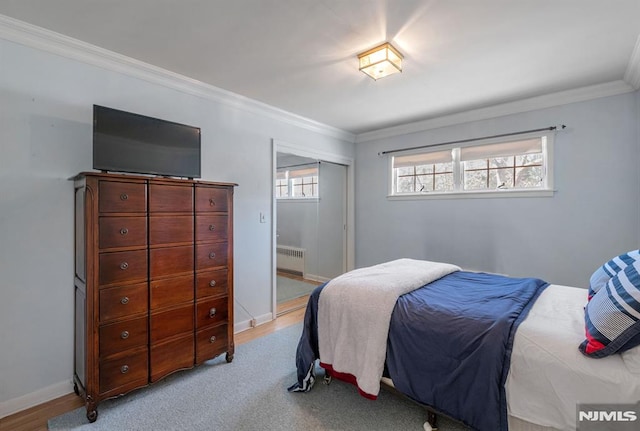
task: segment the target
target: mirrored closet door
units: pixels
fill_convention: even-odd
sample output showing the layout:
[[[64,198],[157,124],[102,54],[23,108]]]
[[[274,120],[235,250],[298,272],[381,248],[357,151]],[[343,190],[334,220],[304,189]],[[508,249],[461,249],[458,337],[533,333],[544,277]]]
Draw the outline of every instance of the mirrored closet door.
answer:
[[[306,306],[306,299],[315,287],[345,272],[346,246],[346,166],[287,153],[277,152],[275,189],[276,203],[276,291],[278,314]]]

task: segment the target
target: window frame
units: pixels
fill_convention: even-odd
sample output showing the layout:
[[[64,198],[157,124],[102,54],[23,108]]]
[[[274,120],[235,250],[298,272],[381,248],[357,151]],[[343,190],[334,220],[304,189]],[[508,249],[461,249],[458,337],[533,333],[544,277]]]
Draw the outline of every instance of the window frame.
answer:
[[[463,198],[530,197],[552,197],[555,191],[554,186],[554,145],[555,131],[542,131],[501,138],[485,139],[475,141],[471,143],[443,145],[423,148],[418,150],[404,151],[398,151],[388,155],[387,160],[388,185],[387,198],[393,200],[440,199]],[[543,186],[539,188],[522,188],[496,189],[488,190],[484,189],[468,190],[463,190],[464,172],[463,163],[460,159],[461,148],[478,147],[487,145],[520,141],[533,138],[542,138],[542,144],[543,165],[544,173]],[[402,193],[395,193],[394,156],[419,154],[444,151],[451,150],[452,154],[454,191],[431,191]]]
[[[306,202],[313,201],[318,201],[320,198],[320,170],[318,165],[314,163],[316,166],[310,169],[315,170],[314,175],[296,176],[290,176],[290,172],[296,172],[297,169],[284,168],[276,171],[276,175],[274,188],[279,189],[277,173],[281,172],[285,173],[285,178],[287,186],[287,196],[279,196],[275,192],[275,197],[277,201],[302,201]],[[315,178],[315,182],[309,183],[303,183],[301,186],[303,190],[305,184],[309,185],[310,183],[315,191],[315,195],[309,196],[304,196],[294,195],[294,187],[299,185],[294,185],[293,183],[296,178]]]

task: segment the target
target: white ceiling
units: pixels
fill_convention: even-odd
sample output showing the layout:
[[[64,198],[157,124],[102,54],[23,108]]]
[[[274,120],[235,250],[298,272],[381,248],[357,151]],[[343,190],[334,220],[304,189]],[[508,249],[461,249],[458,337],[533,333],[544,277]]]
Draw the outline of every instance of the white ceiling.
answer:
[[[632,58],[640,32],[640,0],[85,0],[0,0],[0,14],[69,36],[267,104],[355,134],[577,88],[623,80],[637,66]],[[357,70],[357,53],[389,40],[406,56],[403,73],[375,81]]]

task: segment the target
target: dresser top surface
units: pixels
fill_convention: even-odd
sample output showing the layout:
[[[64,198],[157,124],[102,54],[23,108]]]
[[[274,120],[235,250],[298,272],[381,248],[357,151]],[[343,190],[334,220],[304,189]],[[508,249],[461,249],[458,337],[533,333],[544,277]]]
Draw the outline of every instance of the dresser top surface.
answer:
[[[69,180],[77,181],[89,177],[93,177],[116,180],[129,180],[133,179],[138,180],[146,180],[157,183],[182,183],[189,182],[195,184],[210,185],[215,186],[236,187],[239,185],[235,183],[210,181],[195,179],[188,179],[148,175],[104,172],[92,171],[86,171],[79,173],[73,177],[69,178]]]

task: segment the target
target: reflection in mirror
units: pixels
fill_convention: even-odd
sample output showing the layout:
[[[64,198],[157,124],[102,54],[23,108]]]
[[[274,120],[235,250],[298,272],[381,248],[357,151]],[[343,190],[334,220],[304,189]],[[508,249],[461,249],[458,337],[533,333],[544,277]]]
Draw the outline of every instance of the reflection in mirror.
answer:
[[[344,272],[345,266],[346,167],[305,157],[278,152],[275,188],[276,202],[276,262],[277,271],[276,286],[278,314],[306,306],[307,297],[315,287]]]

